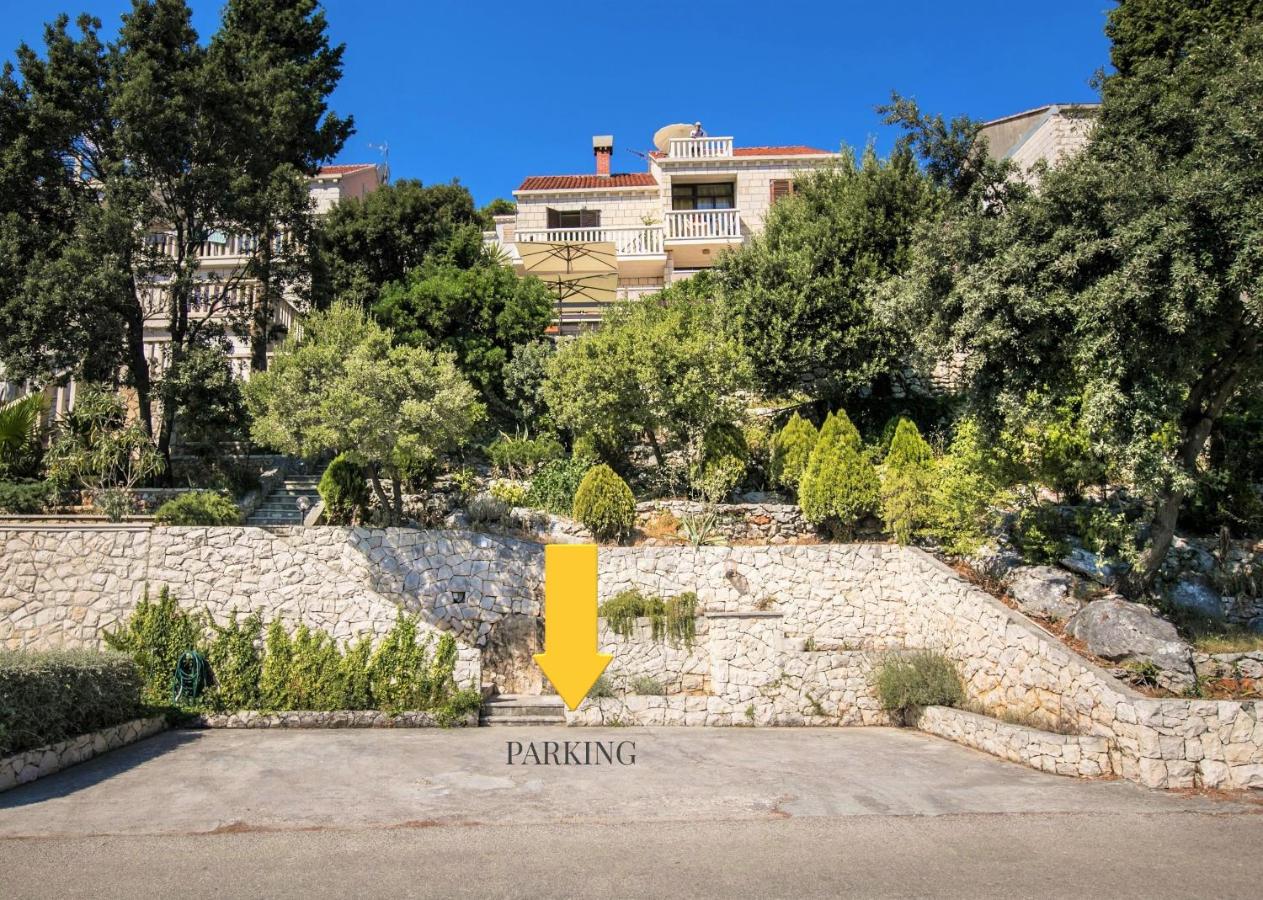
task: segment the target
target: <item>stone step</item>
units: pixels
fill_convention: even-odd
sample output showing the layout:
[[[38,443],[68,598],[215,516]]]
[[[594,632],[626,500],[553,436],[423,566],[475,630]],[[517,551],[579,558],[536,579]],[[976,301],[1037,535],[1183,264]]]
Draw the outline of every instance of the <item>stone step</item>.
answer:
[[[565,725],[564,708],[560,697],[553,695],[500,695],[485,700],[482,705],[479,724],[490,725]]]
[[[485,727],[559,726],[565,726],[566,722],[564,716],[530,716],[507,718],[488,716],[480,716],[479,725]]]

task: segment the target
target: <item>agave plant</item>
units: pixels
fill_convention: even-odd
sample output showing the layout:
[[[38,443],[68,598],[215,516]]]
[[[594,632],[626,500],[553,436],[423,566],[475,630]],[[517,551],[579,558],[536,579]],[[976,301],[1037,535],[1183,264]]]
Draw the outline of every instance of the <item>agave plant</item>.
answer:
[[[720,546],[726,543],[721,530],[718,513],[711,509],[705,509],[697,513],[685,515],[681,520],[681,532],[692,547],[709,546]]]
[[[43,398],[37,394],[31,394],[0,406],[0,477],[34,474],[39,454],[40,418],[43,408]]]

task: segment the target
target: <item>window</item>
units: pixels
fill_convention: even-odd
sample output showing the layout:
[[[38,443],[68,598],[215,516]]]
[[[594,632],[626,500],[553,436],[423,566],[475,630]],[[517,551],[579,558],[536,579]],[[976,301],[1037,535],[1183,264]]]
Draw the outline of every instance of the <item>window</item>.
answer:
[[[548,229],[573,228],[600,228],[600,210],[558,210],[547,208],[547,225]]]
[[[794,184],[792,180],[788,179],[775,179],[771,181],[770,192],[770,201],[774,204],[779,200],[794,193]]]
[[[735,184],[731,182],[719,183],[687,184],[672,184],[672,210],[696,210],[735,209],[734,195]]]

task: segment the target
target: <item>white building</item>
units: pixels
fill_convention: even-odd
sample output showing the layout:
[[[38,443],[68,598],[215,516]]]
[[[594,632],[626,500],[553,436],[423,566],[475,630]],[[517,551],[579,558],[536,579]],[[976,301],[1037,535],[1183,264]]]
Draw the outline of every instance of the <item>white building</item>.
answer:
[[[519,272],[527,271],[522,252],[530,256],[530,243],[611,245],[617,277],[614,295],[581,295],[558,302],[558,330],[568,333],[600,319],[602,303],[650,294],[712,265],[724,250],[741,244],[761,230],[768,210],[776,200],[792,192],[795,177],[835,162],[841,154],[802,145],[737,147],[732,137],[688,136],[689,126],[671,126],[659,132],[657,151],[647,155],[647,172],[611,173],[614,137],[606,135],[593,137],[594,171],[588,174],[530,176],[514,192],[518,212],[496,218],[496,232],[486,234],[488,244],[497,245]]]
[[[1087,142],[1093,122],[1099,109],[1099,104],[1052,104],[985,122],[979,134],[988,141],[988,154],[995,160],[1012,160],[1023,176],[1029,176],[1031,168],[1041,161],[1055,167],[1066,156],[1080,150]]]

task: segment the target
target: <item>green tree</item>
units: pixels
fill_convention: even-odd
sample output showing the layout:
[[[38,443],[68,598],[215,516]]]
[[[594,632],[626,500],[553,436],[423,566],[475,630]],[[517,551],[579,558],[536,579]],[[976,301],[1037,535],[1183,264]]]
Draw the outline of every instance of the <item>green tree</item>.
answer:
[[[38,394],[33,394],[0,405],[0,481],[9,479],[34,477],[39,472],[42,449],[40,444],[41,428],[41,416],[44,410],[43,397]]]
[[[623,460],[637,441],[647,440],[660,467],[666,465],[666,449],[679,448],[698,454],[703,435],[711,424],[740,420],[742,408],[738,393],[750,385],[750,368],[738,343],[724,334],[721,311],[711,302],[672,288],[651,302],[634,301],[617,306],[608,313],[601,328],[564,344],[552,361],[545,393],[552,416],[575,434],[589,437],[612,459]]]
[[[394,332],[397,341],[412,346],[446,350],[453,353],[462,372],[479,388],[489,406],[507,417],[511,410],[505,399],[505,369],[516,350],[541,337],[551,318],[551,301],[547,288],[537,278],[517,276],[510,268],[491,262],[480,262],[469,268],[429,261],[413,269],[403,281],[385,286],[372,309],[375,319]]]
[[[971,404],[985,422],[1004,410],[1021,415],[1027,395],[1082,398],[1082,418],[1098,450],[1116,463],[1121,474],[1153,501],[1150,540],[1133,573],[1130,590],[1147,588],[1165,557],[1182,507],[1202,477],[1200,462],[1212,432],[1235,396],[1258,391],[1263,375],[1261,286],[1263,227],[1263,123],[1242,113],[1263,93],[1263,27],[1253,26],[1230,36],[1209,34],[1188,45],[1176,61],[1137,61],[1126,75],[1105,78],[1100,117],[1085,151],[1044,175],[1038,194],[989,204],[964,205],[925,235],[921,256],[895,310],[938,352],[962,352]]]
[[[495,225],[494,220],[495,216],[512,214],[516,212],[517,208],[516,202],[502,197],[497,197],[482,207],[479,211],[479,215],[483,229],[489,231],[494,229]]]
[[[860,435],[843,410],[838,410],[826,419],[800,482],[799,503],[806,519],[813,524],[826,526],[837,535],[851,537],[859,520],[878,510],[880,483],[876,470],[864,454]]]
[[[504,368],[504,384],[505,396],[514,417],[528,432],[532,430],[537,432],[549,429],[553,425],[548,413],[545,391],[549,366],[556,350],[552,340],[540,339],[516,346],[511,358]]]
[[[159,393],[163,403],[173,403],[178,409],[175,425],[175,439],[184,451],[207,460],[221,455],[224,442],[244,441],[248,436],[248,418],[241,383],[234,375],[226,349],[221,343],[206,341],[191,345],[181,367],[162,381]]]
[[[335,206],[320,223],[317,301],[321,306],[336,300],[376,303],[385,285],[405,281],[410,273],[431,258],[466,268],[476,263],[482,254],[481,225],[470,192],[457,182],[425,186],[418,180],[403,180],[384,186],[362,198],[352,198]]]
[[[1111,60],[1120,75],[1129,76],[1148,63],[1155,61],[1170,67],[1186,56],[1193,45],[1207,35],[1216,33],[1226,35],[1263,21],[1263,2],[1259,0],[1121,0],[1109,13],[1105,31],[1111,40]]]
[[[812,423],[794,412],[785,426],[777,435],[773,443],[771,458],[771,478],[777,484],[790,490],[796,491],[818,437],[817,429]]]
[[[969,556],[982,545],[998,519],[997,508],[1005,504],[1005,480],[993,446],[989,445],[981,429],[972,419],[966,418],[957,423],[954,436],[948,450],[935,464],[932,480],[930,521],[927,529],[949,555]]]
[[[324,452],[343,452],[349,460],[365,467],[382,511],[395,522],[402,519],[404,474],[418,467],[432,466],[440,455],[466,444],[485,414],[472,386],[461,376],[450,354],[417,347],[392,346],[392,333],[372,321],[363,311],[351,305],[335,304],[329,311],[313,313],[305,322],[303,337],[287,339],[268,371],[252,378],[247,386],[247,400],[255,418],[251,431],[259,442],[311,458]],[[385,478],[390,483],[389,495],[382,484]]]
[[[880,161],[870,145],[859,163],[848,153],[836,168],[797,180],[793,195],[777,203],[770,211],[764,231],[738,251],[722,257],[716,268],[719,284],[718,296],[728,325],[740,336],[760,387],[769,394],[804,389],[818,397],[840,398],[861,389],[885,387],[901,370],[902,331],[875,318],[870,302],[876,286],[905,268],[915,227],[934,208],[934,193],[908,148],[899,147],[889,159]]]
[[[910,419],[900,418],[885,461],[881,489],[881,510],[883,519],[899,543],[906,544],[926,525],[930,514],[930,498],[934,458],[933,451],[921,436],[915,424]]]

